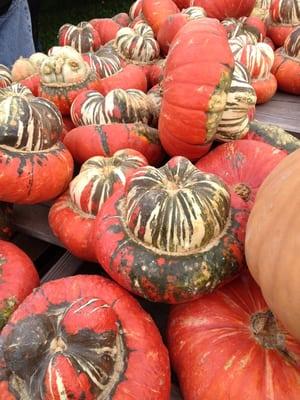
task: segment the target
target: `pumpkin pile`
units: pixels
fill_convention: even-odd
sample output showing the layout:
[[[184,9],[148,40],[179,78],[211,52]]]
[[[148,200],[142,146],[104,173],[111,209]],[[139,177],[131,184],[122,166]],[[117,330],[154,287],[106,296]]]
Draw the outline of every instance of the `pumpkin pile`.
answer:
[[[46,54],[36,53],[27,59],[18,59],[11,68],[0,64],[0,400],[84,400],[170,400],[172,370],[175,374],[184,400],[300,400],[300,342],[298,268],[300,198],[299,194],[300,140],[276,126],[263,124],[255,120],[256,105],[270,101],[278,89],[296,95],[300,95],[300,1],[214,0],[136,0],[127,11],[106,19],[99,16],[76,24],[67,21],[58,31],[58,41]],[[14,215],[14,204],[32,205],[48,201],[50,229],[64,247],[75,256],[98,266],[99,275],[77,275],[40,284],[39,272],[26,254],[13,243],[14,237],[11,221]],[[139,303],[159,313],[165,302],[169,315],[160,315],[166,329],[160,329]]]

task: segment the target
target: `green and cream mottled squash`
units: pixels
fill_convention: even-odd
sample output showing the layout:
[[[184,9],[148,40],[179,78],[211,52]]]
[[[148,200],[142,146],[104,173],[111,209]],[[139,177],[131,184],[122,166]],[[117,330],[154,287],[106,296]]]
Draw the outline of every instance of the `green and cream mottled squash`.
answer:
[[[69,189],[72,202],[81,210],[86,213],[96,216],[106,200],[118,189],[124,185],[128,176],[136,169],[148,164],[146,159],[137,151],[129,149],[125,149],[117,152],[111,157],[106,157],[96,156],[89,159],[81,166],[80,173],[71,181]]]
[[[239,36],[244,35],[248,38],[250,42],[258,42],[258,41],[260,37],[260,31],[252,26],[248,26],[247,23],[247,17],[243,17],[238,19],[232,18],[226,18],[226,19],[222,21],[222,25],[224,26],[227,32],[229,38],[232,39]]]
[[[88,63],[92,70],[96,72],[101,78],[106,78],[113,75],[121,70],[121,61],[119,56],[111,52],[107,52],[99,53],[99,55],[91,52],[83,55],[83,59]]]
[[[255,90],[258,104],[264,103],[270,100],[275,94],[277,87],[277,82],[275,76],[270,72],[274,62],[274,52],[272,47],[265,43],[259,43],[255,44],[247,44],[239,49],[235,54],[235,59],[241,62],[249,71],[252,81],[252,85]]]
[[[49,224],[53,232],[70,252],[79,258],[90,261],[96,261],[96,257],[92,244],[93,229],[96,215],[101,209],[106,200],[110,197],[119,189],[125,186],[126,180],[137,168],[148,165],[146,158],[140,153],[131,149],[118,150],[112,157],[94,156],[83,163],[79,173],[71,182],[69,186],[69,190],[57,199],[52,206],[49,213]]]
[[[48,149],[52,146],[59,140],[62,128],[62,118],[58,109],[49,101],[40,97],[34,97],[30,90],[18,83],[15,83],[9,87],[0,89],[0,145],[11,146],[15,149],[26,151],[38,151]]]
[[[127,60],[148,63],[158,59],[160,52],[159,45],[154,36],[154,33],[150,26],[144,23],[142,23],[133,28],[126,27],[119,30],[116,37],[115,41],[115,45],[121,55]]]
[[[284,151],[289,154],[296,150],[300,147],[300,140],[296,137],[286,131],[278,126],[270,124],[266,124],[255,120],[250,123],[249,131],[245,137],[245,139],[260,141],[271,145],[279,149]]]
[[[101,43],[101,37],[97,31],[89,22],[83,21],[76,26],[71,24],[65,24],[60,27],[58,35],[59,43],[60,47],[61,46],[69,45],[75,48],[78,52],[83,53],[95,51],[100,47]]]
[[[54,104],[46,99],[33,96],[30,90],[18,83],[16,83],[8,87],[0,89],[0,200],[12,203],[32,204],[49,200],[56,197],[64,191],[71,179],[73,172],[73,160],[71,154],[60,141],[63,128],[63,122],[60,112]]]
[[[231,50],[235,57],[236,59],[236,54],[242,49],[249,44],[256,44],[257,42],[257,40],[248,36],[243,34],[235,37],[228,40]]]
[[[148,99],[149,98],[153,105],[153,126],[157,126],[158,124],[159,117],[161,108],[162,96],[163,91],[162,86],[161,84],[158,84],[154,86],[147,92]]]
[[[105,96],[102,96],[99,92],[93,91],[87,91],[78,96],[73,103],[71,109],[71,115],[73,122],[76,126],[94,124],[100,124],[100,125],[117,122],[127,123],[142,122],[146,124],[150,123],[153,117],[153,108],[154,106],[150,98],[142,91],[134,89],[122,90],[124,89],[114,89]]]
[[[256,96],[255,91],[251,85],[251,80],[248,72],[242,64],[236,61],[230,90],[228,94],[226,106],[217,130],[216,139],[224,141],[239,139],[243,138],[247,133],[249,129],[249,110],[255,106],[256,100]]]
[[[299,0],[272,0],[271,2],[269,15],[266,20],[267,30],[267,34],[272,40],[277,47],[281,47],[284,43],[289,34],[300,24],[300,5]]]
[[[243,245],[239,238],[240,227],[244,217],[243,213],[236,213],[235,204],[235,195],[231,198],[228,188],[217,176],[199,171],[190,161],[183,157],[174,157],[162,168],[146,167],[140,168],[128,179],[125,189],[118,192],[105,203],[101,211],[97,216],[95,226],[95,249],[99,263],[118,283],[134,293],[154,301],[177,303],[194,299],[213,290],[219,285],[237,275],[243,263]]]

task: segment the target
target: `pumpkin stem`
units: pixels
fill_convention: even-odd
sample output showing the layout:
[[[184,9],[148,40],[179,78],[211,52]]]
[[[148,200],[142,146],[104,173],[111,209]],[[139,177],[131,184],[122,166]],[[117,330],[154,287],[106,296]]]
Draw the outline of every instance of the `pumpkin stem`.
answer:
[[[283,332],[279,329],[276,319],[272,312],[269,309],[268,311],[255,313],[251,317],[251,330],[255,338],[262,347],[269,350],[276,350],[290,363],[294,365],[299,365],[292,353],[288,351],[285,345],[285,336]]]
[[[51,351],[55,353],[59,352],[63,352],[67,349],[67,345],[66,344],[61,337],[55,337],[52,341],[50,345],[50,351]]]
[[[243,183],[239,183],[234,186],[234,192],[239,196],[246,202],[248,202],[250,198],[251,194],[251,189],[247,185]]]

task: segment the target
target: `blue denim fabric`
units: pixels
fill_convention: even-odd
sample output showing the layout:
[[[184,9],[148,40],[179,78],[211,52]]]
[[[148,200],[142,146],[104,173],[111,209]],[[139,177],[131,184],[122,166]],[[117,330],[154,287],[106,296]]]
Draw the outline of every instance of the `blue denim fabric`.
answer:
[[[27,0],[13,0],[11,5],[7,12],[0,17],[0,64],[3,64],[9,67],[21,56],[28,57],[35,52],[32,34],[31,19]]]

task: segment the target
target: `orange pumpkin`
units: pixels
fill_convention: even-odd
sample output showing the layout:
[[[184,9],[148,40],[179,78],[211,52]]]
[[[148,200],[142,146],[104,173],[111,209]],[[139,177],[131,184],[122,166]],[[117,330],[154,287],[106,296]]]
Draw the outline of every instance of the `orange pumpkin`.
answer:
[[[300,22],[300,15],[299,0],[272,0],[270,6],[269,15],[266,19],[267,31],[267,36],[270,37],[277,47],[279,47],[283,45],[287,37],[291,32],[294,28],[298,26]]]
[[[295,337],[300,341],[300,276],[298,272],[300,264],[299,259],[300,237],[299,233],[300,219],[300,194],[299,190],[300,182],[300,148],[282,160],[266,179],[259,190],[248,222],[246,234],[246,255],[249,268],[253,276],[261,288],[264,296],[270,308]]]
[[[180,29],[172,42],[168,55],[164,72],[162,105],[159,120],[159,133],[163,147],[170,156],[182,155],[191,160],[196,160],[209,151],[211,144],[215,137],[219,123],[226,105],[227,95],[230,89],[234,64],[234,58],[228,44],[226,29],[216,20],[204,17],[198,20],[190,21]]]
[[[278,82],[278,86],[281,90],[291,94],[300,95],[300,23],[299,26],[290,33],[285,41],[284,46],[278,49],[275,54],[275,58],[273,66],[272,71],[276,78]]]
[[[282,327],[268,309],[258,287],[249,276],[244,274],[233,282],[205,297],[192,302],[174,306],[171,309],[167,331],[168,345],[172,366],[177,375],[184,400],[298,400],[300,396],[300,370],[299,366],[300,346]]]
[[[147,23],[151,26],[156,36],[160,27],[164,21],[168,16],[179,12],[180,11],[176,4],[171,0],[160,0],[156,1],[150,0],[143,0],[142,5],[142,12],[144,17]]]

